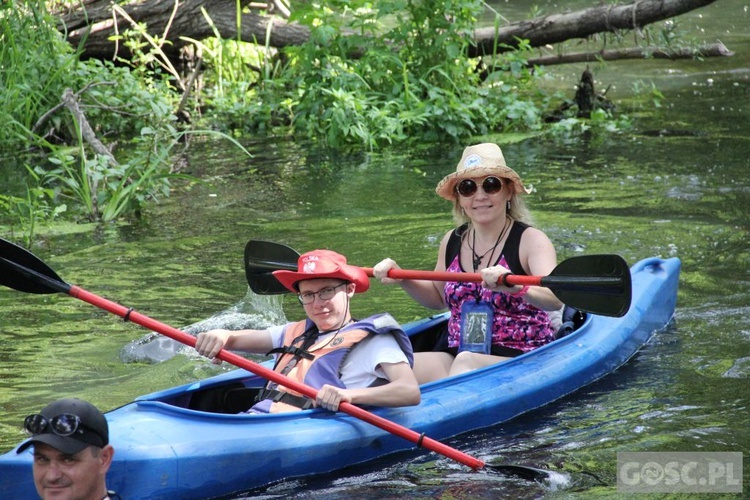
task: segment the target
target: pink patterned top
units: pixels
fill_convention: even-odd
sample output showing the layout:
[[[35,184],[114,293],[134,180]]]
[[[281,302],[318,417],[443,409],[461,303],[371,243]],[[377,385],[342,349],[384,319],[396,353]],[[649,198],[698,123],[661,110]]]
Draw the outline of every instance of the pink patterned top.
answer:
[[[494,320],[492,338],[492,344],[526,352],[546,344],[554,340],[555,330],[552,326],[547,312],[527,303],[520,297],[514,297],[505,293],[494,292],[486,288],[481,287],[481,283],[446,282],[444,289],[445,298],[451,312],[448,324],[448,347],[459,347],[459,333],[461,322],[461,306],[466,301],[481,301],[491,304],[494,311]],[[464,272],[460,264],[460,255],[456,255],[446,271],[452,272]],[[510,269],[503,253],[497,263]]]

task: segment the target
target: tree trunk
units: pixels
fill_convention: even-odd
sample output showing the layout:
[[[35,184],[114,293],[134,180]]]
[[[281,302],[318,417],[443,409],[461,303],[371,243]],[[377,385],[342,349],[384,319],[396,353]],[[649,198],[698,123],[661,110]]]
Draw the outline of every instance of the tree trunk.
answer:
[[[264,16],[254,12],[242,13],[240,29],[238,34],[235,7],[237,3],[224,0],[142,0],[121,6],[134,21],[146,25],[150,35],[166,38],[170,43],[163,46],[162,50],[171,57],[177,57],[180,49],[187,44],[183,37],[199,40],[215,35],[202,10],[203,8],[222,38],[243,40],[279,48],[301,44],[308,40],[310,33],[307,27],[275,17]],[[562,42],[569,39],[586,37],[602,32],[636,29],[655,22],[673,17],[710,4],[716,0],[637,0],[629,5],[603,5],[569,13],[551,15],[513,23],[497,28],[483,28],[475,30],[474,43],[468,55],[478,56],[501,52],[517,45],[517,39],[527,39],[533,47]],[[108,39],[129,29],[132,23],[113,9],[112,0],[88,0],[81,9],[61,15],[62,31],[66,34],[68,41],[75,46],[82,44],[84,56],[111,60],[116,54],[126,58],[130,56],[122,45]]]
[[[181,37],[199,40],[214,36],[214,31],[203,13],[202,8],[222,38],[237,39],[238,35],[235,3],[224,0],[181,0],[175,10],[175,0],[145,0],[121,6],[135,22],[145,24],[149,34],[159,36],[170,41],[161,48],[169,57],[177,57],[181,48],[189,43]],[[126,58],[131,56],[122,45],[109,39],[113,36],[122,33],[133,26],[122,16],[118,16],[113,9],[111,0],[89,0],[84,6],[84,10],[77,10],[61,17],[62,31],[67,33],[68,42],[75,46],[83,43],[83,57],[113,59],[116,55]],[[242,14],[239,37],[243,41],[264,44],[277,48],[300,45],[309,39],[310,32],[307,27],[287,22],[281,18],[264,16],[251,12]]]
[[[576,38],[585,38],[598,33],[637,29],[654,22],[671,18],[713,3],[716,0],[635,0],[633,4],[621,5],[606,4],[578,11],[539,17],[530,20],[522,21],[498,28],[479,28],[474,33],[475,47],[470,56],[477,56],[495,53],[494,47],[504,44],[513,47],[517,46],[519,39],[529,40],[531,47],[537,47],[557,43]],[[508,49],[497,49],[501,52]]]

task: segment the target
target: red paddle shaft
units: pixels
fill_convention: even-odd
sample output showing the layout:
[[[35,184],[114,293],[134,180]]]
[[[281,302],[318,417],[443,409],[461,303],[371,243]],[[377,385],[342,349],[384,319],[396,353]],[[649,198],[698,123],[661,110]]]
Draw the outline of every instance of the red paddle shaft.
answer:
[[[621,286],[623,278],[616,276],[592,276],[588,277],[576,276],[533,276],[508,274],[500,278],[499,283],[505,283],[513,285],[553,287],[561,285],[571,288],[576,288],[584,290],[588,287],[615,286]],[[394,279],[416,279],[436,281],[483,282],[481,274],[475,273],[415,270],[390,269],[387,276]],[[370,277],[374,276],[372,268],[360,268]]]
[[[343,402],[338,406],[341,411],[405,439],[415,443],[420,446],[448,457],[474,469],[484,468],[485,463],[478,459],[423,435],[360,408],[350,403]],[[194,348],[197,340],[192,336],[177,329],[159,322],[128,308],[93,294],[73,284],[67,293],[72,296],[147,328]],[[300,383],[288,377],[233,353],[222,349],[218,354],[218,358],[231,364],[249,371],[265,379],[282,385],[315,400],[318,391],[313,388]]]
[[[417,279],[435,281],[477,282],[483,281],[480,273],[462,273],[442,271],[404,270],[403,269],[390,269],[387,276],[394,279]],[[509,275],[507,279],[508,283],[514,285],[521,285],[540,286],[542,276],[525,276]],[[373,268],[362,268],[362,270],[370,277],[374,277]]]

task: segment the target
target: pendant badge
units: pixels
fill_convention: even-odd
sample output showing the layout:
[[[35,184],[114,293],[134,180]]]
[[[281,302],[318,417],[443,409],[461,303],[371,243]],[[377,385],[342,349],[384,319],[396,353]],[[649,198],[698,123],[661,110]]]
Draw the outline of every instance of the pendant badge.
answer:
[[[461,307],[461,323],[459,343],[459,351],[467,351],[488,354],[491,352],[492,340],[492,329],[494,321],[494,309],[488,304],[484,302],[465,301]]]

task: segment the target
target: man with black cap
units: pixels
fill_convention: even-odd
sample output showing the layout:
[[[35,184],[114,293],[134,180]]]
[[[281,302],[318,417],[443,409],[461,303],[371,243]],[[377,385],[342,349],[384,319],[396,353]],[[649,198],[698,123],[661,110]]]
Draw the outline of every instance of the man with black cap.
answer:
[[[107,490],[105,477],[112,461],[114,450],[109,443],[107,422],[103,414],[92,404],[76,398],[66,398],[54,402],[43,408],[39,414],[28,415],[24,422],[25,430],[33,436],[21,445],[16,452],[20,453],[34,446],[33,477],[38,494],[44,499],[89,500],[102,500],[111,498],[112,493]]]

